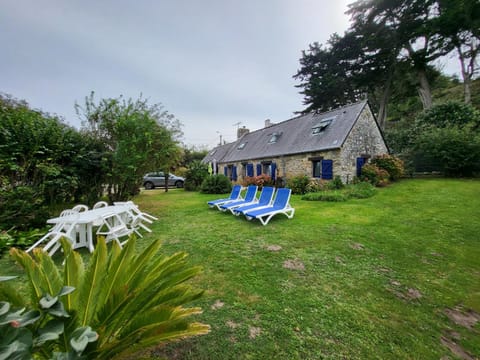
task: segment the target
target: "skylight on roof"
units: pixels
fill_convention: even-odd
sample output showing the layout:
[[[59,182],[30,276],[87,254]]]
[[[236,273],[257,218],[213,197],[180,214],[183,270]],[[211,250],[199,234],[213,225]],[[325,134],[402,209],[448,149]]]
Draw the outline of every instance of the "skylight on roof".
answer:
[[[322,132],[332,123],[335,118],[336,117],[330,117],[332,118],[327,118],[322,120],[318,123],[312,127],[312,134],[314,135],[318,134]]]
[[[241,150],[246,146],[247,142],[242,142],[244,143],[239,144],[237,148],[237,150]]]
[[[274,132],[271,136],[268,142],[269,144],[276,143],[282,134],[280,131],[280,133],[278,132]]]
[[[214,149],[211,153],[210,151],[210,156],[212,156],[216,153],[216,149]]]

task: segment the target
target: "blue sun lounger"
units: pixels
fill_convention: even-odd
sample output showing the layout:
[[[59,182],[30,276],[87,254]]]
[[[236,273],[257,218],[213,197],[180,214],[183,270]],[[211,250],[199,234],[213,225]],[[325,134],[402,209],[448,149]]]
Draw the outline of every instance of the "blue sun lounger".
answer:
[[[255,209],[248,210],[243,212],[247,219],[247,220],[258,219],[265,227],[268,223],[272,217],[278,214],[284,214],[287,218],[291,219],[294,215],[295,209],[290,206],[289,201],[291,193],[291,190],[286,188],[281,188],[277,190],[275,200],[271,206]]]
[[[234,201],[222,204],[220,204],[216,205],[218,209],[225,212],[226,211],[244,205],[248,205],[252,204],[257,203],[256,195],[258,188],[258,186],[254,185],[250,185],[247,189],[244,200]]]
[[[243,205],[229,210],[235,215],[238,216],[246,211],[250,210],[255,209],[266,207],[270,205],[273,197],[274,192],[274,188],[272,187],[263,187],[261,194],[257,203],[248,205]]]
[[[241,193],[241,189],[242,189],[241,185],[235,185],[233,187],[229,198],[220,199],[209,201],[207,204],[212,208],[217,205],[242,199],[240,195]]]

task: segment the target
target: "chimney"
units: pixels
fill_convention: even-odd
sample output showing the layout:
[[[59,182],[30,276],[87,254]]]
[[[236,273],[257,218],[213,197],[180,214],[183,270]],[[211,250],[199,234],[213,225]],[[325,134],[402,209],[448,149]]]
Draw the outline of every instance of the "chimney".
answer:
[[[237,131],[237,139],[239,139],[245,135],[245,134],[249,133],[249,129],[247,129],[244,125],[242,128],[238,128]]]
[[[265,128],[267,128],[275,124],[273,123],[272,123],[270,119],[266,119],[265,122]]]

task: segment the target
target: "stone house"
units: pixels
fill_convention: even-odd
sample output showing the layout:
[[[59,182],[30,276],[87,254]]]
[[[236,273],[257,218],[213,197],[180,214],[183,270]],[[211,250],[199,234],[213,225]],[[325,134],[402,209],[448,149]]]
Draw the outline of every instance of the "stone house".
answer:
[[[300,175],[329,180],[338,175],[346,184],[359,175],[362,165],[374,156],[389,153],[382,133],[367,101],[363,101],[322,113],[313,112],[274,124],[267,120],[264,128],[252,132],[244,128],[238,129],[238,139],[234,142],[218,146],[208,153],[202,162],[210,163],[215,173],[222,173],[229,177],[232,181],[242,183],[245,177],[267,174],[274,180],[281,178],[286,179]]]

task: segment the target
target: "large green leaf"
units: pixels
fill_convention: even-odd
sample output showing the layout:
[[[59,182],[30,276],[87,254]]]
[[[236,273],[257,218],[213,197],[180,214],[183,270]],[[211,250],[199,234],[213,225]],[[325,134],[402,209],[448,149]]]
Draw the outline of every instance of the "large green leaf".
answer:
[[[27,274],[27,278],[30,289],[31,300],[32,304],[37,304],[45,292],[42,286],[42,277],[37,265],[31,256],[25,252],[15,248],[10,248],[10,255],[23,267]]]
[[[64,277],[63,282],[64,286],[72,287],[78,289],[83,280],[84,272],[84,264],[82,259],[80,255],[72,249],[70,242],[65,239],[61,239],[62,247],[65,255],[64,268]],[[65,301],[65,305],[68,312],[74,309],[74,307],[78,305],[78,291],[74,291],[67,295]]]
[[[59,339],[60,335],[64,333],[64,322],[60,319],[52,319],[42,328],[39,329],[39,335],[34,341],[34,346],[40,346],[46,342],[54,340]]]
[[[92,330],[90,326],[81,327],[76,329],[72,334],[70,341],[71,346],[76,352],[81,354],[85,349],[89,343],[97,341],[98,335],[96,332]]]
[[[42,274],[43,282],[43,286],[45,286],[45,290],[44,294],[49,294],[53,295],[59,293],[63,285],[63,282],[58,268],[53,261],[51,257],[48,253],[44,251],[39,249],[35,249],[34,252],[40,270]]]
[[[77,311],[79,316],[80,326],[86,326],[92,323],[95,316],[95,312],[97,307],[101,306],[103,299],[100,299],[98,295],[100,294],[105,283],[105,279],[107,272],[106,266],[107,260],[107,248],[104,240],[99,239],[99,240],[90,260],[89,265],[85,273],[83,280],[78,289],[79,292],[78,297]]]

